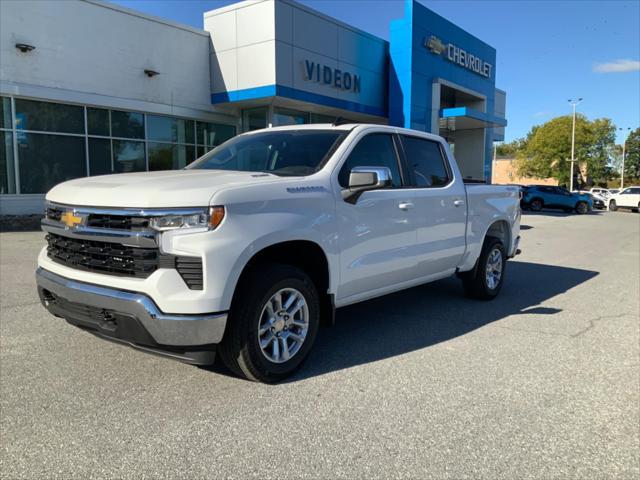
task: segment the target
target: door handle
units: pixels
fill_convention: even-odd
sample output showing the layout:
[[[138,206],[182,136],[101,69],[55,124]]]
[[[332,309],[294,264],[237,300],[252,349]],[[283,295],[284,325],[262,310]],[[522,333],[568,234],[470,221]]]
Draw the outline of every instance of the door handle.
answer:
[[[410,202],[403,202],[398,204],[398,208],[399,208],[402,210],[408,210],[414,207],[414,204]]]
[[[465,204],[465,201],[463,200],[457,199],[459,200],[454,200],[453,204],[455,205],[453,206],[459,207]]]

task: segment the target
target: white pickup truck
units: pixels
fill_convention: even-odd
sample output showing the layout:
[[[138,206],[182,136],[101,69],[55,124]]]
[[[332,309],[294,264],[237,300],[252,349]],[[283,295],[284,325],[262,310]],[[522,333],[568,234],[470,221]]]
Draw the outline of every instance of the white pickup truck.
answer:
[[[41,224],[48,243],[38,256],[37,285],[42,303],[52,314],[103,338],[194,364],[211,364],[217,353],[232,371],[254,381],[275,382],[295,372],[310,352],[321,322],[332,323],[337,308],[457,274],[469,296],[492,300],[503,286],[506,260],[518,253],[520,213],[517,187],[465,184],[447,143],[439,136],[387,126],[352,124],[294,126],[262,130],[240,135],[209,152],[183,170],[124,174],[78,179],[59,184],[48,193],[46,215]]]

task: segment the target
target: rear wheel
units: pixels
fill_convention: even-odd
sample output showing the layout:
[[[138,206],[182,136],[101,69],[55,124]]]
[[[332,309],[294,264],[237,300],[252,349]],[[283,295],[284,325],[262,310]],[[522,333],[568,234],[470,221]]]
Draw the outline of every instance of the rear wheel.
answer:
[[[611,200],[609,203],[609,210],[615,212],[617,209],[618,208],[615,200]]]
[[[475,269],[469,272],[465,272],[461,275],[464,289],[467,296],[477,299],[486,300],[491,300],[497,296],[501,289],[503,284],[507,258],[504,246],[499,238],[491,237],[487,237],[485,241]]]
[[[533,211],[538,212],[542,210],[543,204],[542,200],[540,199],[533,199],[530,203],[530,209]]]
[[[586,214],[588,211],[588,206],[586,202],[578,202],[575,208],[576,212],[579,214]]]
[[[306,273],[292,266],[272,264],[259,267],[250,274],[249,278],[240,285],[240,293],[234,302],[225,334],[219,350],[220,355],[225,365],[235,373],[250,380],[271,383],[281,380],[291,375],[302,365],[313,345],[319,326],[320,305],[316,289],[312,281]]]

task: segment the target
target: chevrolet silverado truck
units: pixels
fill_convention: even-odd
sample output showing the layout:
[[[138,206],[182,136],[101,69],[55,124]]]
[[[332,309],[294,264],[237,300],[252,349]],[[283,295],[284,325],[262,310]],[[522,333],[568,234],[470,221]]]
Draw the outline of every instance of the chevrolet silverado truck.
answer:
[[[217,354],[232,372],[255,381],[276,382],[292,374],[309,354],[321,323],[332,324],[336,308],[458,274],[469,297],[488,300],[497,296],[504,284],[506,260],[518,253],[520,215],[518,187],[466,184],[445,140],[435,135],[387,126],[355,124],[278,127],[241,134],[212,150],[182,170],[117,174],[71,180],[56,186],[46,195],[46,213],[42,222],[47,244],[39,254],[36,278],[40,300],[50,313],[100,337],[196,365],[212,364]]]

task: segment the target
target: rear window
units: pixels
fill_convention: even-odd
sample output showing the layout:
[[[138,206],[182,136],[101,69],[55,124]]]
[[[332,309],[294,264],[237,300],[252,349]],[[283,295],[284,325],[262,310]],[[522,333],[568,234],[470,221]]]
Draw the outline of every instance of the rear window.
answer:
[[[430,140],[409,136],[401,136],[408,167],[412,175],[415,186],[420,187],[441,187],[447,185],[451,179],[445,163],[439,143]]]

